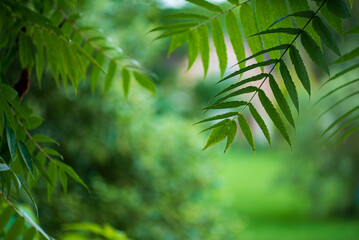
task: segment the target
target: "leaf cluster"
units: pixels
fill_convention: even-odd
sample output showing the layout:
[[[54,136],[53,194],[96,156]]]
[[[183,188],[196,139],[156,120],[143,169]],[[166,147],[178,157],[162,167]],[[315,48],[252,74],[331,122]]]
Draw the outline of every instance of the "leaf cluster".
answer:
[[[237,127],[228,127],[237,121],[246,140],[254,151],[254,144],[251,124],[249,118],[254,119],[271,146],[271,137],[267,126],[266,119],[253,101],[257,96],[261,106],[286,142],[291,146],[292,142],[290,137],[289,128],[296,129],[291,105],[287,99],[289,98],[298,113],[300,108],[297,89],[300,85],[311,95],[311,83],[307,68],[303,60],[303,52],[296,47],[297,40],[299,40],[312,61],[325,72],[329,75],[329,64],[324,56],[322,44],[326,45],[332,52],[340,57],[336,62],[340,62],[351,56],[342,56],[333,33],[335,30],[343,39],[342,19],[351,17],[351,12],[343,0],[328,0],[316,1],[317,7],[313,12],[307,0],[279,0],[229,1],[227,9],[204,0],[190,1],[209,14],[180,13],[167,16],[174,19],[183,18],[182,22],[178,22],[153,29],[152,31],[162,31],[158,38],[171,37],[169,53],[184,43],[188,43],[189,49],[189,69],[200,54],[205,77],[208,71],[210,50],[209,45],[212,38],[218,59],[221,78],[217,83],[222,85],[234,78],[240,78],[234,83],[229,85],[222,90],[214,97],[212,102],[205,110],[221,110],[220,114],[205,119],[197,123],[218,121],[203,131],[212,130],[204,149],[227,138],[226,151],[237,133]],[[228,56],[225,41],[225,31],[227,34],[238,62],[235,66],[240,68],[225,76]],[[245,40],[253,55],[245,55]],[[268,81],[270,93],[262,89]],[[351,30],[346,34],[356,34],[357,27]],[[256,63],[250,65],[248,60],[255,59]],[[225,27],[219,20],[224,17]],[[293,67],[297,76],[289,71]],[[261,71],[253,75],[252,70]],[[271,99],[270,94],[274,97],[276,103]],[[248,115],[243,111],[249,108]],[[299,85],[294,79],[299,78]],[[289,59],[285,59],[285,55],[289,55]],[[248,101],[244,98],[249,95]]]

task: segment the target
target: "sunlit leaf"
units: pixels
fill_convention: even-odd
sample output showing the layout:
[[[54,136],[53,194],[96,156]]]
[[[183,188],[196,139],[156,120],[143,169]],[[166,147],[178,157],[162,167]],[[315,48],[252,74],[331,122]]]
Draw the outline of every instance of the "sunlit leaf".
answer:
[[[209,43],[209,38],[208,29],[206,25],[202,25],[198,28],[199,34],[199,44],[198,44],[204,71],[204,79],[206,76],[208,71],[209,63],[209,56],[210,52]]]
[[[238,62],[245,58],[245,51],[243,42],[243,38],[240,30],[237,18],[233,11],[229,11],[226,15],[226,26],[229,38],[233,47],[233,50],[236,55],[237,59]],[[246,65],[244,63],[240,64],[240,68],[242,68]]]
[[[221,73],[222,78],[224,74],[227,66],[227,54],[226,45],[224,40],[224,36],[221,24],[218,18],[216,18],[212,20],[211,24],[212,36],[219,62],[220,69]]]
[[[224,140],[228,135],[228,126],[226,125],[222,125],[224,126],[221,126],[214,128],[211,132],[209,136],[206,144],[202,150],[204,150],[211,146],[212,146]]]
[[[224,10],[222,8],[217,5],[216,5],[204,0],[186,0],[186,1],[194,4],[201,7],[211,11],[220,13]]]
[[[145,75],[141,73],[134,71],[133,74],[135,78],[135,79],[139,84],[150,92],[154,95],[156,94],[155,86],[153,82]]]
[[[239,15],[244,34],[247,40],[251,36],[255,34],[259,31],[257,27],[254,12],[250,4],[246,3],[242,5],[241,6]],[[250,41],[247,41],[249,47],[252,53],[254,54],[263,50],[262,43],[260,36],[254,36],[250,38]],[[261,62],[265,59],[264,58],[263,56],[258,56],[255,58],[257,62]]]

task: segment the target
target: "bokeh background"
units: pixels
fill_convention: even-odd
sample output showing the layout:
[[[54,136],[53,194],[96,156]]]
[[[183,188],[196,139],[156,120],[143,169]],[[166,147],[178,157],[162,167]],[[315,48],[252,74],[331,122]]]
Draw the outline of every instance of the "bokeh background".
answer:
[[[63,154],[66,163],[72,166],[90,187],[90,193],[73,181],[65,196],[60,187],[48,202],[45,183],[35,188],[39,208],[41,225],[51,234],[60,239],[66,235],[64,223],[90,222],[110,225],[125,232],[131,238],[140,240],[229,239],[258,240],[359,240],[359,162],[358,133],[338,145],[324,145],[320,137],[324,124],[315,121],[321,106],[312,107],[311,102],[323,94],[315,90],[311,99],[301,90],[301,114],[297,118],[297,129],[291,133],[295,140],[293,152],[277,135],[272,150],[267,146],[260,132],[256,132],[257,150],[255,155],[239,133],[228,153],[223,154],[224,145],[219,145],[201,152],[207,137],[206,133],[199,134],[201,126],[192,124],[206,116],[201,110],[220,88],[214,84],[219,78],[216,56],[212,56],[209,75],[204,81],[200,62],[187,72],[187,45],[181,47],[168,57],[168,40],[154,41],[155,35],[148,33],[150,29],[163,23],[165,14],[193,8],[178,1],[124,0],[81,0],[80,9],[83,14],[82,24],[100,27],[113,45],[123,48],[128,55],[137,59],[148,69],[156,74],[157,96],[153,96],[132,82],[128,99],[124,97],[120,76],[107,95],[100,87],[92,93],[88,83],[82,84],[77,95],[72,89],[58,89],[48,76],[40,90],[35,82],[23,102],[30,105],[46,120],[39,131],[56,139],[61,143],[58,150]],[[307,60],[306,62],[316,90],[320,83],[328,78]],[[353,11],[356,15],[353,21],[344,22],[344,30],[358,23],[359,6],[355,1]],[[358,45],[354,38],[347,38],[345,46],[341,44],[343,53]],[[329,54],[328,59],[335,57]]]

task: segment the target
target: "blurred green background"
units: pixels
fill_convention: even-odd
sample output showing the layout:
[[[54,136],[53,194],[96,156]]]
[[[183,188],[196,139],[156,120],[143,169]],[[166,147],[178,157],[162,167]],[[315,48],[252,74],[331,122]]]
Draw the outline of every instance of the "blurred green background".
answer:
[[[57,89],[49,78],[40,89],[34,86],[23,101],[32,106],[46,120],[39,131],[56,139],[61,143],[59,150],[64,156],[65,162],[71,165],[91,188],[90,193],[77,184],[73,182],[66,195],[59,189],[48,202],[44,183],[35,189],[39,207],[41,223],[50,234],[61,239],[66,233],[64,223],[90,222],[110,225],[125,232],[131,238],[140,240],[215,239],[273,240],[281,239],[298,240],[359,240],[359,150],[356,146],[359,139],[356,134],[337,147],[323,147],[320,137],[323,126],[314,122],[318,109],[303,103],[297,122],[297,131],[292,133],[295,140],[293,152],[277,137],[272,150],[263,141],[259,141],[255,157],[241,135],[236,137],[235,144],[223,155],[223,144],[201,152],[207,134],[199,134],[201,128],[193,123],[204,117],[200,110],[219,89],[214,84],[220,75],[213,73],[203,82],[201,70],[186,71],[187,46],[182,46],[168,58],[166,52],[169,44],[167,40],[154,41],[155,36],[146,32],[163,22],[162,16],[177,10],[164,7],[160,2],[147,0],[89,1],[82,0],[80,4],[83,15],[82,24],[100,27],[115,46],[120,46],[130,56],[140,60],[143,65],[156,74],[157,96],[155,98],[132,82],[128,99],[124,98],[120,79],[106,96],[100,88],[91,94],[89,84],[83,84],[77,96],[72,89]],[[314,67],[310,67],[311,75],[320,80],[326,78]],[[350,38],[343,47],[343,52],[358,43]],[[302,103],[308,102],[308,98],[303,92]],[[345,22],[345,29],[355,24],[351,22]],[[352,13],[359,12],[357,3]],[[255,138],[263,138],[258,131]]]

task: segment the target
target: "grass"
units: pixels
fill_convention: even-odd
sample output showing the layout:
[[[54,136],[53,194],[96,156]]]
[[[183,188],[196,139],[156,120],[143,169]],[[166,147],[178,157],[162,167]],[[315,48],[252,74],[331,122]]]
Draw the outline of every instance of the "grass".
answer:
[[[285,178],[281,178],[285,159],[284,155],[274,151],[260,152],[255,156],[249,152],[234,149],[224,156],[222,156],[220,161],[216,161],[216,166],[222,179],[221,190],[219,198],[227,207],[228,211],[235,215],[243,221],[244,226],[242,235],[237,239],[248,240],[279,240],[283,239],[288,240],[359,240],[359,220],[313,220],[308,213],[308,209],[310,202],[305,190],[299,191],[289,184]]]

